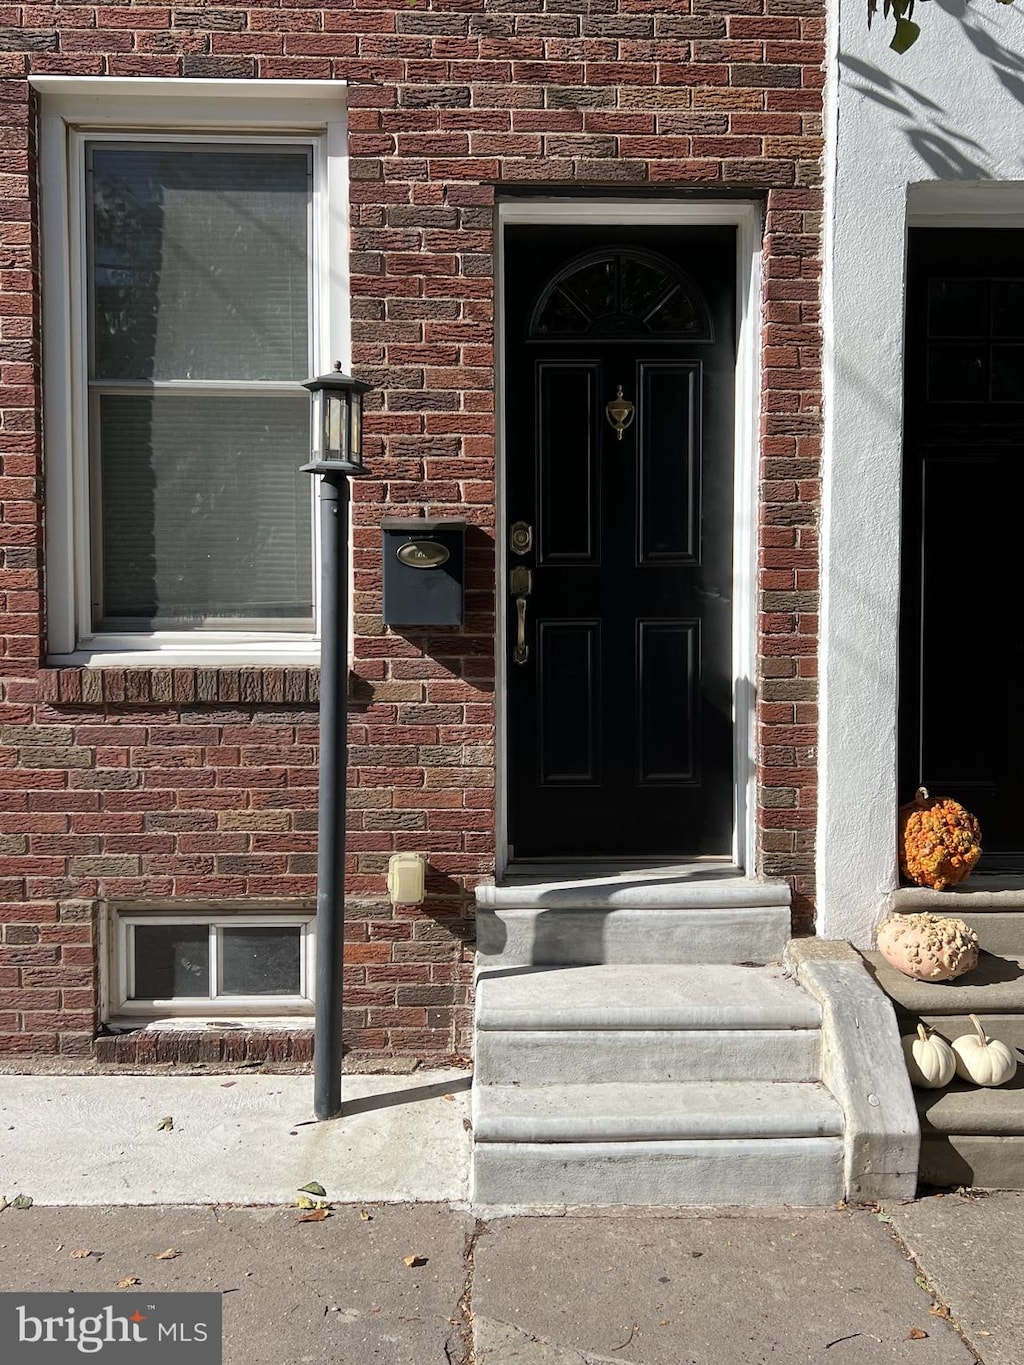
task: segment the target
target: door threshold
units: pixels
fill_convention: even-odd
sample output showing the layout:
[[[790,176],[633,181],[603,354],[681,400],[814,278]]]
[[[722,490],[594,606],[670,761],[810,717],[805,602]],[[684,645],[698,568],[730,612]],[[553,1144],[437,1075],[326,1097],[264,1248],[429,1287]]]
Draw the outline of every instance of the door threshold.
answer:
[[[562,882],[661,880],[688,882],[747,879],[746,873],[728,857],[704,857],[685,859],[667,857],[660,859],[623,859],[613,858],[576,860],[542,859],[517,861],[509,864],[495,882],[498,886]]]

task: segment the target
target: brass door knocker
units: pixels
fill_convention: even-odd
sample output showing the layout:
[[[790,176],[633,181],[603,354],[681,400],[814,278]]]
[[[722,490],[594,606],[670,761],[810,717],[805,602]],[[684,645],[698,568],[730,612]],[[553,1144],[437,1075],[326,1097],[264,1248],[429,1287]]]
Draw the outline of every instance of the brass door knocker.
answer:
[[[607,403],[605,409],[607,420],[617,434],[617,439],[621,441],[625,430],[632,423],[635,413],[634,404],[624,397],[622,385],[618,385],[615,398]]]

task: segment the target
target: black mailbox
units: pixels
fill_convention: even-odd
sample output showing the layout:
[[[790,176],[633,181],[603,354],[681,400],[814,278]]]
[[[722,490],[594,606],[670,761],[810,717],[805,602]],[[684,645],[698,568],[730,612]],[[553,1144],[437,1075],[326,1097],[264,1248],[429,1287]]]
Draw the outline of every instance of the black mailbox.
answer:
[[[418,626],[435,625],[463,625],[464,614],[465,521],[456,519],[384,518],[383,523],[383,622],[388,625]]]

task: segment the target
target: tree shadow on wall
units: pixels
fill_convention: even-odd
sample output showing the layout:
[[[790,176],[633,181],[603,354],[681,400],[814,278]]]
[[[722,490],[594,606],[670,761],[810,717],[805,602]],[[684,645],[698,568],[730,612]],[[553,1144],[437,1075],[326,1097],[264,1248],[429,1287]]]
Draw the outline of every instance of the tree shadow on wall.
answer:
[[[929,97],[875,65],[846,53],[839,53],[839,63],[851,81],[852,88],[872,102],[904,118],[903,132],[923,163],[941,180],[992,180],[991,157],[984,146],[951,126],[945,109]],[[965,0],[935,0],[935,4],[954,20],[962,31],[962,39],[987,62],[997,80],[1019,105],[1024,105],[1024,55],[1002,44]],[[914,52],[905,58],[908,77],[913,75]],[[1001,11],[1001,19],[1024,21],[1022,16]]]

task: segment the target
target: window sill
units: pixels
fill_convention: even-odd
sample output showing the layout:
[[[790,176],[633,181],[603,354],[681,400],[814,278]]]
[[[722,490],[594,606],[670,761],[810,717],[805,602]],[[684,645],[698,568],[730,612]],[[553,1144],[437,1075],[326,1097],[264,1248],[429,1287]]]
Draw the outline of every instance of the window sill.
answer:
[[[319,703],[319,663],[260,666],[172,665],[154,660],[141,666],[137,654],[131,666],[112,664],[108,655],[101,666],[75,665],[55,667],[53,658],[39,676],[43,700],[52,705],[91,706],[118,704],[161,706],[205,704],[292,705]],[[353,690],[353,679],[350,675],[350,696]]]
[[[205,1014],[185,1015],[150,1014],[146,1015],[114,1014],[106,1022],[106,1027],[113,1032],[158,1032],[257,1031],[261,1032],[306,1030],[312,1028],[314,1023],[313,1007],[311,1003],[305,1013],[295,1009],[290,1014],[269,1015],[216,1012],[212,1010]]]

